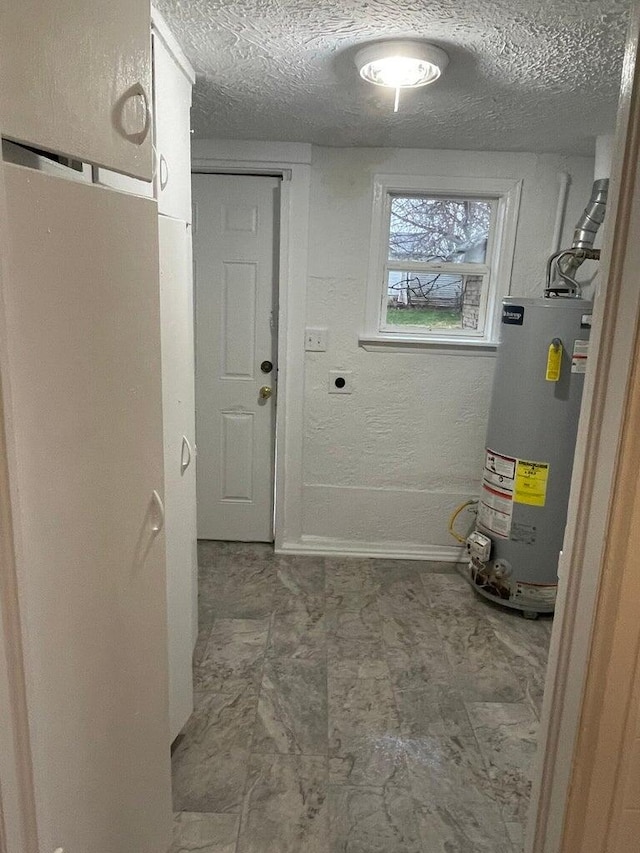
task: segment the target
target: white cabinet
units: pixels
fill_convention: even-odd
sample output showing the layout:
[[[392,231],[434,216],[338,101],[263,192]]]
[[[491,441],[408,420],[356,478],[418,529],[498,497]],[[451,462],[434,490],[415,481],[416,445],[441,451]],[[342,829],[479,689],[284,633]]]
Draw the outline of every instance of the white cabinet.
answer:
[[[0,124],[3,134],[13,140],[150,181],[152,177],[151,116],[150,11],[148,0],[58,0],[54,2],[39,0],[4,0],[0,14],[0,54],[2,65],[2,85],[0,89]]]
[[[195,80],[193,70],[160,14],[152,9],[154,103],[155,195],[158,202],[160,255],[166,510],[170,737],[174,740],[193,710],[192,656],[197,630],[197,550],[196,527],[194,347],[193,332],[193,297],[191,239],[190,107],[192,86]]]
[[[192,656],[196,629],[194,609],[197,593],[197,572],[194,379],[193,299],[190,226],[184,222],[166,217],[159,217],[160,279],[165,480],[165,523],[167,567],[170,738],[174,740],[193,710]]]
[[[160,14],[152,9],[153,36],[154,178],[152,185],[101,167],[93,167],[93,182],[109,188],[139,196],[154,195],[158,201],[162,316],[162,342],[167,580],[170,738],[175,738],[193,710],[192,655],[197,629],[197,549],[196,530],[193,302],[190,223],[191,219],[190,125],[191,92],[194,76],[192,69]]]
[[[153,17],[154,132],[154,141],[156,152],[155,184],[159,213],[191,223],[190,111],[193,85],[195,78],[193,70],[160,15],[154,9]]]
[[[100,167],[93,167],[93,179],[95,183],[120,191],[157,199],[159,213],[190,223],[192,218],[191,203],[190,111],[195,73],[161,15],[153,8],[152,14],[153,63],[153,182],[149,183]]]
[[[5,420],[12,459],[13,492],[20,495],[13,508],[18,548],[17,565],[27,703],[40,850],[158,853],[169,848],[171,823],[169,737],[167,701],[165,556],[162,524],[163,459],[160,324],[156,204],[152,202],[5,163],[8,257],[2,281],[8,329],[3,354],[3,384],[11,389]]]

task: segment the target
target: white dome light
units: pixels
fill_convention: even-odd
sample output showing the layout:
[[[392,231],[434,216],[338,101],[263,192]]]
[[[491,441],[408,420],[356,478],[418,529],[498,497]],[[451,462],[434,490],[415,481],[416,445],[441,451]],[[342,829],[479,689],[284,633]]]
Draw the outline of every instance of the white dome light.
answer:
[[[448,55],[441,49],[428,43],[417,41],[387,41],[374,44],[363,48],[355,55],[355,63],[362,78],[376,85],[396,89],[396,103],[395,110],[397,111],[400,89],[417,88],[435,82],[441,75],[448,63]]]

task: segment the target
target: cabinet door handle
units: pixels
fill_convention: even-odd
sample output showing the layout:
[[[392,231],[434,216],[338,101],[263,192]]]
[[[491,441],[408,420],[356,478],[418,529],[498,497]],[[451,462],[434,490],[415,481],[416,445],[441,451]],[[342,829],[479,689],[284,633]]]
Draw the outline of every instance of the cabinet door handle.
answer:
[[[163,502],[159,494],[156,490],[153,490],[151,504],[151,530],[153,537],[157,536],[161,531],[164,525],[165,515]]]
[[[124,92],[115,105],[113,112],[114,121],[121,135],[135,144],[142,145],[149,133],[151,122],[151,112],[147,92],[141,83],[136,83]],[[131,108],[138,100],[142,104],[144,115],[141,129],[137,129],[139,124],[137,112],[131,116]]]
[[[169,170],[167,161],[163,154],[161,153],[159,163],[159,173],[160,187],[162,191],[166,188],[169,178]]]
[[[189,466],[191,462],[192,458],[192,451],[190,443],[186,436],[183,436],[182,442],[181,457],[181,474],[183,475]]]
[[[144,107],[144,122],[143,127],[140,133],[140,140],[137,144],[142,144],[148,135],[151,123],[151,113],[148,95],[145,88],[140,84],[139,84],[140,95],[142,99]]]

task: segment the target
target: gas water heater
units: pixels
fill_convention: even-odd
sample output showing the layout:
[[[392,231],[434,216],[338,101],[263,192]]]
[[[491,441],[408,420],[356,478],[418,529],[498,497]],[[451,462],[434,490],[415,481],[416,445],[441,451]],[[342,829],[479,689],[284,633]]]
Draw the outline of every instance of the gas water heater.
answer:
[[[477,519],[477,531],[492,540],[489,559],[483,562],[469,544],[471,578],[478,591],[505,604],[532,613],[553,611],[555,605],[558,557],[562,547],[577,430],[588,351],[592,304],[586,300],[565,298],[509,299],[503,301],[500,345],[495,374]]]
[[[469,560],[464,574],[479,593],[532,617],[555,609],[558,563],[564,535],[579,415],[589,348],[592,303],[580,297],[580,286],[575,279],[575,272],[584,259],[598,259],[599,252],[593,249],[593,238],[604,216],[608,180],[595,181],[592,197],[576,229],[573,246],[549,258],[545,298],[507,298],[502,303],[501,328],[486,441],[476,528],[466,541]]]

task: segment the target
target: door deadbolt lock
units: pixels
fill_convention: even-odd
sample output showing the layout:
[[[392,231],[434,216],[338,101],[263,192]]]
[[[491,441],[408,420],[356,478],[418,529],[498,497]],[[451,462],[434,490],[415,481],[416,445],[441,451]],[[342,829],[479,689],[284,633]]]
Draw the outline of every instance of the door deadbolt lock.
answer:
[[[273,392],[271,387],[267,386],[262,386],[259,392],[260,398],[265,400],[270,398]]]
[[[271,372],[273,368],[273,365],[271,361],[267,360],[266,360],[261,363],[260,368],[263,373],[267,374]]]

